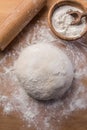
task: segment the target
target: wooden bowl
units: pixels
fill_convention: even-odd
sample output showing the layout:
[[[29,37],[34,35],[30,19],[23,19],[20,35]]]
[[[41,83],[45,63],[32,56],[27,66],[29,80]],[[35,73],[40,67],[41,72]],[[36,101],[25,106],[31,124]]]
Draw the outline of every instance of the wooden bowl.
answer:
[[[76,40],[82,37],[87,31],[87,25],[86,27],[81,35],[77,37],[71,37],[71,38],[63,35],[57,32],[54,28],[52,22],[52,17],[55,10],[61,6],[66,5],[68,5],[76,7],[84,11],[83,12],[87,11],[86,10],[86,8],[79,2],[74,0],[70,1],[72,0],[60,0],[54,4],[50,9],[48,15],[48,23],[50,28],[55,35],[60,38],[64,40],[68,40],[68,41],[72,40]]]

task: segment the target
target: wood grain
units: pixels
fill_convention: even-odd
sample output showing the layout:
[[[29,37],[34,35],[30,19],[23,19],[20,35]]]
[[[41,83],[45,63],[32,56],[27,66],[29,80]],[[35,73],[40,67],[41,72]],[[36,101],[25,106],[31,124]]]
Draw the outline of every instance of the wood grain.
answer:
[[[41,27],[43,23],[42,21],[46,20],[47,21],[47,16],[49,9],[52,4],[58,0],[48,0],[47,2],[47,6],[43,8],[41,12],[35,17],[29,25],[25,27],[23,31],[13,40],[11,44],[4,52],[0,52],[0,58],[1,60],[4,59],[1,63],[0,68],[0,72],[4,73],[4,67],[8,67],[13,65],[14,64],[14,60],[18,57],[18,53],[17,52],[21,50],[21,47],[25,47],[26,45],[26,37],[28,37],[28,40],[31,41],[33,34],[36,34],[36,37],[38,37],[37,33],[38,29],[34,29],[35,24],[37,21],[37,25],[40,27]],[[45,112],[46,107],[43,102],[42,104],[41,102],[39,109],[40,113],[37,118],[37,121],[41,123],[38,124],[38,128],[43,128],[43,118],[40,117],[43,115],[44,119],[48,113],[54,112],[55,117],[50,117],[50,124],[52,125],[53,129],[54,130],[87,130],[87,109],[83,109],[75,111],[74,111],[69,115],[68,116],[63,118],[61,122],[58,123],[59,116],[57,116],[57,112],[58,114],[60,110],[57,108],[55,108],[55,111],[52,107],[50,110],[50,111]],[[37,130],[37,128],[32,124],[30,128],[27,126],[27,122],[23,121],[20,115],[20,112],[13,112],[7,115],[4,113],[3,112],[3,107],[1,107],[0,110],[0,130]],[[11,97],[11,93],[14,91],[15,87],[15,85],[12,89],[12,85],[11,81],[1,78],[2,82],[0,82],[0,93],[1,93],[8,96],[10,99]],[[76,47],[86,58],[87,56],[87,54],[86,49],[79,45],[79,41],[75,41],[73,45],[69,46],[75,49]],[[80,62],[79,60],[78,66],[76,66],[76,69],[81,68],[83,68],[87,65],[87,61],[82,61],[82,58]],[[84,84],[85,88],[87,88],[87,77],[82,76],[84,77],[83,78],[79,80],[77,85],[74,86],[77,87],[79,86],[79,82],[83,82],[81,83]],[[79,1],[86,6],[87,2],[86,1],[78,0]],[[62,46],[61,48],[63,48],[66,52],[66,46]],[[73,56],[70,54],[71,55],[71,59],[75,59],[75,56]],[[46,21],[46,23],[45,27],[49,28],[47,23]],[[17,5],[17,0],[13,4]],[[14,51],[15,55],[15,56],[12,55]],[[71,97],[72,93],[68,95]],[[30,37],[27,36],[30,34]],[[50,130],[50,128],[46,129],[49,130]],[[85,37],[85,41],[86,43],[86,39]],[[3,86],[6,85],[5,87]],[[84,92],[84,94],[83,97],[85,94]],[[83,40],[82,38],[81,40]],[[63,40],[62,42],[64,42]],[[70,44],[69,42],[68,44]],[[9,7],[9,4],[8,5]],[[59,45],[58,46],[59,48]],[[16,87],[17,89],[17,86]]]
[[[7,2],[3,1],[0,1],[1,4],[0,5],[1,8],[0,9],[1,18],[0,19],[0,29],[1,27],[0,34],[0,49],[3,50],[7,47],[8,43],[9,45],[10,43],[17,35],[32,19],[40,10],[44,5],[46,1],[47,0],[37,0],[35,3],[31,0],[17,0],[15,3],[15,0],[14,1],[8,0]]]

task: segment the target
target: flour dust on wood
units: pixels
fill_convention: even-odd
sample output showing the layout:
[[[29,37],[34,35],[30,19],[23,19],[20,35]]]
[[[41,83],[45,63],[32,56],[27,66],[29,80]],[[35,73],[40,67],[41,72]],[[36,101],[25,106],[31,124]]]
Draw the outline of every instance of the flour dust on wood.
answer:
[[[16,60],[25,47],[29,46],[30,44],[37,43],[43,41],[42,44],[44,44],[44,42],[49,42],[55,40],[56,40],[56,38],[52,36],[50,31],[46,24],[46,22],[42,22],[42,26],[39,26],[38,22],[37,22],[34,27],[33,29],[33,36],[31,39],[31,33],[30,33],[32,30],[31,28],[24,38],[24,42],[21,42],[21,40],[18,40],[18,42],[15,46],[11,47],[13,48],[4,54],[6,55],[2,55],[0,62],[0,105],[3,109],[3,115],[8,114],[8,116],[11,112],[15,112],[19,113],[19,117],[23,120],[27,122],[28,127],[31,127],[32,125],[38,130],[49,130],[47,129],[54,130],[52,129],[58,130],[59,128],[59,124],[61,123],[64,116],[67,117],[73,112],[82,109],[86,109],[87,107],[87,89],[86,85],[82,82],[83,77],[87,78],[87,72],[86,59],[86,55],[84,54],[84,50],[87,54],[87,52],[82,46],[83,51],[73,44],[74,45],[70,44],[66,45],[66,49],[65,50],[67,54],[71,57],[75,68],[75,80],[72,86],[72,89],[70,89],[64,99],[58,100],[60,101],[43,102],[39,102],[28,96],[27,95],[25,91],[21,86],[18,81],[15,74],[14,73],[13,66]],[[57,127],[55,129],[54,126],[52,124],[53,122],[55,123]],[[23,31],[22,34],[20,35],[23,35]]]

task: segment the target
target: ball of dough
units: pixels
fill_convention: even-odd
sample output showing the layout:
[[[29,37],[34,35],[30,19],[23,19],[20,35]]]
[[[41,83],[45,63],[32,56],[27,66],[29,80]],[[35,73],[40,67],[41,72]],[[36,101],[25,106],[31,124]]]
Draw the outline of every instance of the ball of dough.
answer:
[[[73,71],[73,67],[71,62],[67,56],[63,51],[59,49],[55,46],[48,44],[34,44],[36,45],[32,45],[24,49],[21,53],[18,59],[15,64],[15,72],[21,84],[29,95],[36,99],[40,100],[44,100],[57,99],[64,95],[64,94],[69,88],[71,86],[74,74]]]

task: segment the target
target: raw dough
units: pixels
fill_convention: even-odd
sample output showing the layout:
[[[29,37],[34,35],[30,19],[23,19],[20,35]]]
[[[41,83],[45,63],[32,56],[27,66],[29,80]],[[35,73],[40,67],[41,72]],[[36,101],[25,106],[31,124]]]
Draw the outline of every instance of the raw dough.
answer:
[[[18,59],[15,64],[15,72],[21,84],[29,95],[36,99],[40,100],[44,100],[57,99],[64,95],[64,93],[68,90],[72,83],[73,77],[74,76],[72,63],[71,62],[65,53],[61,50],[57,48],[57,47],[50,44],[34,44],[36,45],[32,45],[24,49],[21,53]]]

